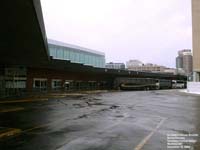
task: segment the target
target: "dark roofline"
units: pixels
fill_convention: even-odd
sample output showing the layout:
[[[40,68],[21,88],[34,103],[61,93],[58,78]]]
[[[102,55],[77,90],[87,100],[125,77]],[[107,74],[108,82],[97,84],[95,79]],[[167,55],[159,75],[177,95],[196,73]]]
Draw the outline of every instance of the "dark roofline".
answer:
[[[33,3],[35,15],[38,17],[36,17],[38,22],[40,26],[40,30],[44,43],[43,41],[44,46],[44,50],[45,48],[47,55],[49,61],[50,59],[50,54],[49,52],[47,39],[45,27],[43,13],[42,14],[42,9],[40,0],[34,0],[32,1]]]
[[[68,72],[81,73],[85,73],[99,75],[105,75],[109,77],[109,76],[113,78],[114,77],[126,77],[145,78],[152,78],[159,79],[182,80],[187,80],[187,77],[182,75],[163,74],[161,73],[142,72],[138,71],[132,71],[120,69],[116,69],[100,68],[95,68],[97,67],[82,65],[84,64],[73,63],[70,61],[55,59],[54,60],[51,56],[51,60],[50,63],[44,66],[37,66],[40,68],[44,68],[48,69],[64,71]]]

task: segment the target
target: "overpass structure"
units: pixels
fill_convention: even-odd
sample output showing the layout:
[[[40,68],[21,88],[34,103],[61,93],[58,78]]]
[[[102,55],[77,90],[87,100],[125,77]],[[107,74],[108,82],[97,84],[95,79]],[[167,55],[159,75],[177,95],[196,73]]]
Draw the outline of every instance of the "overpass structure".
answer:
[[[40,0],[5,0],[1,6],[2,16],[3,21],[0,25],[1,34],[2,38],[0,44],[0,96],[7,96],[37,91],[38,92],[55,91],[63,89],[71,91],[72,90],[81,90],[104,89],[112,89],[114,80],[118,77],[137,78],[152,78],[157,79],[180,80],[187,80],[186,76],[166,74],[141,72],[124,70],[119,70],[102,68],[98,68],[72,62],[68,60],[63,60],[55,59],[49,55],[49,51],[47,41]]]

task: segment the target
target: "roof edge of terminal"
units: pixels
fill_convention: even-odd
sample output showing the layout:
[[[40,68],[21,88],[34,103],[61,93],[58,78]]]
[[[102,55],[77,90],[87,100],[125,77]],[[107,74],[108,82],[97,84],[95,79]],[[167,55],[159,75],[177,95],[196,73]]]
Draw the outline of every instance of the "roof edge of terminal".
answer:
[[[47,39],[48,43],[49,44],[56,45],[65,47],[75,49],[82,51],[85,51],[90,53],[94,53],[100,55],[105,56],[105,53],[103,52],[99,52],[101,51],[94,50],[79,46],[71,44],[70,44],[56,40],[47,38],[49,39]]]
[[[45,26],[44,21],[43,13],[42,9],[41,2],[37,0],[33,0],[33,4],[35,8],[34,10],[35,10],[36,17],[38,22],[40,26],[40,32],[41,32],[44,43],[44,48],[45,48],[48,59],[50,62],[50,54],[48,48],[48,41],[47,39]]]

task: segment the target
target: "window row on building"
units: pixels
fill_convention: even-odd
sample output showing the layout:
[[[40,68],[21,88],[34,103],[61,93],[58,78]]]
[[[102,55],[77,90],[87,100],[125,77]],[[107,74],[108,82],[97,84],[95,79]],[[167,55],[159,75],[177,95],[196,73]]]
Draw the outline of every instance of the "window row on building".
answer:
[[[52,79],[51,82],[51,90],[63,90],[67,91],[80,90],[93,90],[102,89],[108,86],[106,82],[104,81],[98,81],[100,82],[94,81],[81,81],[67,80],[63,81],[62,79]],[[46,78],[34,78],[33,81],[33,89],[36,91],[47,91],[49,87],[48,86],[48,79]]]
[[[94,51],[86,51],[83,47],[82,49],[78,47],[78,48],[73,47],[70,45],[65,45],[61,43],[61,44],[58,42],[52,42],[52,40],[50,40],[48,46],[49,46],[50,56],[51,56],[55,59],[68,60],[74,63],[80,63],[86,65],[92,66],[95,67],[104,68],[105,66],[105,55],[102,53]]]

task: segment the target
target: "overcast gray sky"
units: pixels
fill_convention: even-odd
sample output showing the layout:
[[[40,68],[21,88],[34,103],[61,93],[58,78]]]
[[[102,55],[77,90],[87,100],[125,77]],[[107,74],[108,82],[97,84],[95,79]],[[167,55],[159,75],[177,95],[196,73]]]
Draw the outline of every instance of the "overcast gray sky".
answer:
[[[41,0],[42,5],[47,37],[53,39],[68,43],[77,45],[100,51],[105,52],[107,62],[125,62],[130,59],[138,59],[146,63],[154,63],[171,67],[175,67],[175,58],[179,49],[192,48],[191,5],[191,0]]]

